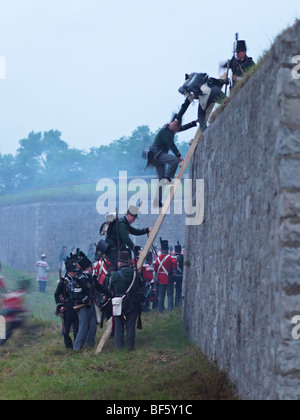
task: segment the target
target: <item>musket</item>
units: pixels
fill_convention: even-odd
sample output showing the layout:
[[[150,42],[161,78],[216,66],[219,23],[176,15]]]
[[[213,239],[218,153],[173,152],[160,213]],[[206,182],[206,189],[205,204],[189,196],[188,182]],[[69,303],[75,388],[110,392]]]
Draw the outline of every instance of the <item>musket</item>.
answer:
[[[120,250],[120,244],[119,229],[119,219],[118,210],[116,207],[116,223],[117,237],[117,241],[118,253]]]
[[[226,79],[228,79],[229,75],[230,65],[230,61],[234,60],[235,59],[235,55],[237,47],[237,43],[239,36],[239,35],[237,32],[235,35],[235,41],[233,45],[233,55],[232,60],[228,61],[227,64],[227,68]],[[225,90],[225,95],[227,95],[227,91],[228,85],[226,85]]]
[[[139,274],[137,264],[138,256],[136,255],[134,255],[134,262],[135,262],[134,266],[134,270],[136,274],[136,280],[140,279],[139,278]],[[137,321],[137,329],[142,330],[142,321],[141,317],[142,309],[140,308]]]
[[[154,251],[155,254],[158,259],[158,254],[155,247],[154,246],[152,242],[151,247],[153,252]],[[149,234],[147,234],[147,235],[149,239]]]
[[[61,317],[62,327],[62,332],[63,336],[65,334],[65,330],[64,315],[64,311],[62,311],[63,305],[60,311],[59,316]],[[62,300],[62,305],[66,304],[65,303],[65,284],[64,286]],[[60,266],[59,271],[59,280],[61,283],[62,279],[62,271]]]

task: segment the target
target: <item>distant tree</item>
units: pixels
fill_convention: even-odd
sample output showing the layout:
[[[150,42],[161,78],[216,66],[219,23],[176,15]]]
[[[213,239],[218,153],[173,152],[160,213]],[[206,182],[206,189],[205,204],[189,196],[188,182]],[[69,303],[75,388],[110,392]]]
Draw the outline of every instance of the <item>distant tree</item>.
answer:
[[[94,177],[97,178],[112,176],[118,177],[120,171],[127,171],[129,176],[140,175],[145,165],[145,160],[142,159],[142,153],[144,149],[149,148],[154,139],[154,135],[150,130],[148,126],[141,126],[132,132],[131,136],[127,137],[124,136],[106,146],[101,146],[98,148],[93,148],[90,150],[89,157],[90,169]]]
[[[42,133],[37,133],[31,132],[27,139],[23,139],[19,141],[20,146],[17,152],[15,159],[16,181],[16,187],[24,188],[35,187],[38,185],[39,179],[42,172],[42,164],[43,160],[42,155]]]
[[[0,194],[9,193],[31,188],[40,188],[46,186],[82,182],[91,179],[95,180],[106,177],[117,177],[120,171],[127,171],[129,176],[140,176],[147,162],[142,157],[143,150],[148,149],[153,142],[157,133],[151,132],[148,126],[138,126],[128,138],[124,136],[106,145],[91,148],[88,152],[69,147],[65,141],[61,139],[62,132],[54,130],[42,133],[30,132],[28,137],[19,141],[19,146],[15,158],[11,155],[0,155]],[[189,147],[188,143],[178,143],[181,152],[184,157]],[[145,175],[155,174],[155,172],[148,171]]]

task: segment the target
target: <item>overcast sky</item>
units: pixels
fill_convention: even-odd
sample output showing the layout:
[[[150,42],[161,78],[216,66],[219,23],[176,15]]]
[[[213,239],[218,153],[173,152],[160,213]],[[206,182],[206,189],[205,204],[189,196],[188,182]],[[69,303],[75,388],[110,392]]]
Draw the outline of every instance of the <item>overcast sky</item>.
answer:
[[[248,2],[232,0],[212,1],[190,0],[186,2],[175,0],[0,0],[0,153],[15,153],[20,139],[26,138],[31,131],[42,132],[52,129],[62,131],[62,138],[72,147],[87,150],[129,135],[139,125],[148,125],[153,132],[170,120],[172,112],[177,111],[184,99],[177,89],[183,84],[185,73],[206,72],[213,76],[219,76],[219,62],[231,57],[235,32],[239,32],[241,39],[246,39],[248,46],[248,54],[256,60],[270,46],[276,35],[300,17],[300,0],[253,0]],[[196,118],[197,106],[190,108],[184,119],[184,123]],[[4,58],[6,63],[5,79],[1,79],[4,75]],[[182,132],[178,139],[187,140]]]

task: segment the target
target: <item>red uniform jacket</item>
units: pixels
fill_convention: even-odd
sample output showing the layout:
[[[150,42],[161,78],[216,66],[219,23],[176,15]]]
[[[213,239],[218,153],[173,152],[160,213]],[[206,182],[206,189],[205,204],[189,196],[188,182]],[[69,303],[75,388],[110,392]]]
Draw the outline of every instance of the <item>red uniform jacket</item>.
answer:
[[[111,265],[112,264],[108,261],[103,259],[101,259],[95,264],[94,265],[94,275],[95,273],[98,279],[98,282],[102,285]]]
[[[155,264],[154,269],[157,274],[158,283],[161,284],[171,284],[169,280],[169,274],[173,274],[173,272],[176,272],[177,268],[177,262],[175,258],[174,258],[169,254],[161,254],[156,260]]]
[[[154,270],[151,266],[146,264],[146,265],[143,266],[142,273],[144,280],[148,283],[149,283],[153,280],[154,274]]]
[[[144,264],[142,268],[142,275],[143,279],[147,282],[151,282],[154,276],[154,270],[150,265],[146,264]],[[134,268],[136,264],[137,264],[138,260],[136,262],[134,258],[133,262]]]

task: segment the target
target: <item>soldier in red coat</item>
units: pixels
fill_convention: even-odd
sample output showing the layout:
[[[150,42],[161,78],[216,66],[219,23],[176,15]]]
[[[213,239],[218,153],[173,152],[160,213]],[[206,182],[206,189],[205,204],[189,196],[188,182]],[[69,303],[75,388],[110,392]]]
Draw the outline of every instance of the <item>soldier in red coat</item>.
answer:
[[[94,273],[97,277],[98,281],[102,286],[104,281],[104,280],[108,274],[111,266],[111,262],[106,259],[102,257],[102,258],[93,265]]]
[[[169,246],[168,241],[161,241],[161,246],[162,254],[157,258],[154,266],[154,270],[157,275],[158,285],[158,310],[161,314],[165,310],[164,303],[166,292],[168,299],[168,310],[171,311],[174,309],[174,284],[173,277],[177,270],[177,261],[170,255],[169,250]]]
[[[7,289],[5,284],[4,281],[3,277],[1,275],[2,266],[1,265],[1,261],[0,264],[0,311],[2,307],[2,298],[3,294],[7,293]]]
[[[149,261],[149,253],[142,268],[141,272],[142,276],[145,281],[144,294],[145,292],[145,300],[143,308],[143,311],[150,311],[150,302],[151,298],[154,279],[154,270],[152,266],[153,261],[152,260],[152,254],[150,253],[151,257]],[[139,255],[142,250],[140,246],[135,246],[134,250],[135,256],[135,260],[134,258],[133,262],[136,266],[139,259]]]

